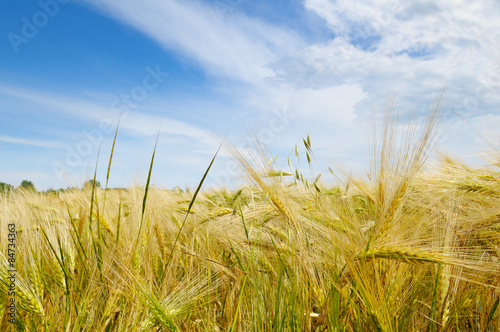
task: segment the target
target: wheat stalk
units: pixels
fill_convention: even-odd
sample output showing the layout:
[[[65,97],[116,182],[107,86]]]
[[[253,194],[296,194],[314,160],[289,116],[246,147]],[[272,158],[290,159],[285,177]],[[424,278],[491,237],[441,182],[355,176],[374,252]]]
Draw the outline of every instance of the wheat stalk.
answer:
[[[157,240],[161,255],[162,258],[165,259],[165,256],[167,252],[167,250],[162,233],[158,225],[158,223],[155,223],[154,228],[154,233]]]
[[[449,263],[446,256],[436,254],[421,250],[416,250],[411,248],[407,248],[394,246],[386,246],[386,247],[371,249],[357,255],[355,259],[366,259],[383,258],[392,259],[412,264],[413,263],[419,263],[428,262],[432,263],[445,264]]]
[[[227,208],[222,208],[211,213],[201,220],[199,224],[203,224],[211,220],[228,214],[233,213],[233,209]]]

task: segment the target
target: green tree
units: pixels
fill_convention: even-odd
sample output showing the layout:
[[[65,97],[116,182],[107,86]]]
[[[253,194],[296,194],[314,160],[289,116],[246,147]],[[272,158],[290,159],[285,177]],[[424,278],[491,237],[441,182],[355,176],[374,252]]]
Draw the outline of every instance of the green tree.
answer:
[[[23,180],[21,183],[20,188],[22,188],[26,190],[35,191],[36,191],[34,184],[30,181],[26,180]]]
[[[92,188],[94,184],[94,180],[89,180],[85,182],[83,188],[86,189],[90,189]],[[100,188],[101,186],[101,185],[99,181],[96,181],[95,186],[96,188]]]
[[[5,192],[13,190],[15,188],[11,185],[6,183],[0,182],[0,192]]]

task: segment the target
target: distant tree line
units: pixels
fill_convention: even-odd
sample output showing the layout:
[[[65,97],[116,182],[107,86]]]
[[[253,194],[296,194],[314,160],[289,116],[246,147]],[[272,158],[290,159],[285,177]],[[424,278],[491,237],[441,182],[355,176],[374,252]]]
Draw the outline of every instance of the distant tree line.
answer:
[[[36,191],[34,184],[30,181],[26,180],[23,180],[21,183],[20,188],[22,188],[26,190],[32,191]]]
[[[30,181],[26,180],[23,180],[20,185],[20,186],[16,187],[19,188],[26,190],[32,191],[36,191],[34,184]],[[12,191],[17,188],[12,185],[6,183],[0,182],[0,192],[5,192]]]
[[[27,180],[23,180],[20,185],[16,188],[15,186],[2,182],[0,182],[0,193],[4,193],[6,192],[13,191],[16,189],[21,189],[35,192],[37,191],[32,181]],[[77,189],[76,187],[69,187],[65,189],[61,188],[56,190],[57,189],[49,189],[45,192],[50,193],[54,193]],[[83,184],[83,189],[92,189],[94,186],[94,180],[88,180]],[[100,188],[101,186],[100,182],[96,180],[95,185],[96,188]]]
[[[94,186],[94,180],[89,180],[85,182],[83,186],[83,189],[92,189]],[[95,185],[96,188],[100,188],[101,186],[100,182],[96,180]]]
[[[0,183],[0,192],[10,191],[14,189],[14,185],[13,187],[12,185],[1,182]]]

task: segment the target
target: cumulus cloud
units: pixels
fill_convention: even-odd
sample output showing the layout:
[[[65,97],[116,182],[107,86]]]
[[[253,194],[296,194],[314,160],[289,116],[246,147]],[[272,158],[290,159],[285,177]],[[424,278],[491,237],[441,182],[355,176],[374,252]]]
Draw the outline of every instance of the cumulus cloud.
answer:
[[[447,83],[450,98],[459,101],[468,113],[498,101],[498,71],[499,65],[496,45],[500,42],[500,22],[493,19],[500,9],[492,1],[426,1],[389,2],[374,0],[361,3],[344,0],[305,0],[305,7],[323,19],[337,36],[333,41],[311,46],[297,53],[282,64],[287,69],[282,71],[295,80],[334,82],[353,81],[359,82],[372,98],[385,96],[393,90],[406,97],[414,96],[423,90],[436,91]],[[470,107],[471,101],[466,99],[481,99],[472,101],[479,105]]]

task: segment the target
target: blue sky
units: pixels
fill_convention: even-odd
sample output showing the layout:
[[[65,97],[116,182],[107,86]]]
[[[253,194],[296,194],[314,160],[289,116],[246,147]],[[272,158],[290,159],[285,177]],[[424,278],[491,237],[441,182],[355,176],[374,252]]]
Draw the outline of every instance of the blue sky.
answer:
[[[39,189],[79,186],[92,175],[100,146],[98,177],[103,183],[115,127],[122,116],[109,185],[123,187],[144,183],[158,129],[160,133],[153,181],[159,187],[196,186],[217,148],[212,132],[226,133],[235,141],[249,125],[283,161],[300,139],[310,134],[316,158],[316,171],[326,170],[328,165],[339,163],[360,167],[366,166],[364,157],[366,120],[374,109],[383,109],[388,98],[395,92],[403,107],[420,100],[425,108],[446,84],[445,115],[450,129],[439,148],[466,159],[485,143],[484,131],[499,128],[500,80],[499,74],[500,6],[493,1],[365,1],[361,4],[344,0],[265,1],[233,0],[147,0],[142,2],[130,0],[43,0],[26,2],[2,1],[0,8],[0,181],[17,185],[24,179],[32,180]],[[239,175],[223,152],[217,160],[209,180],[211,184],[226,184]]]

